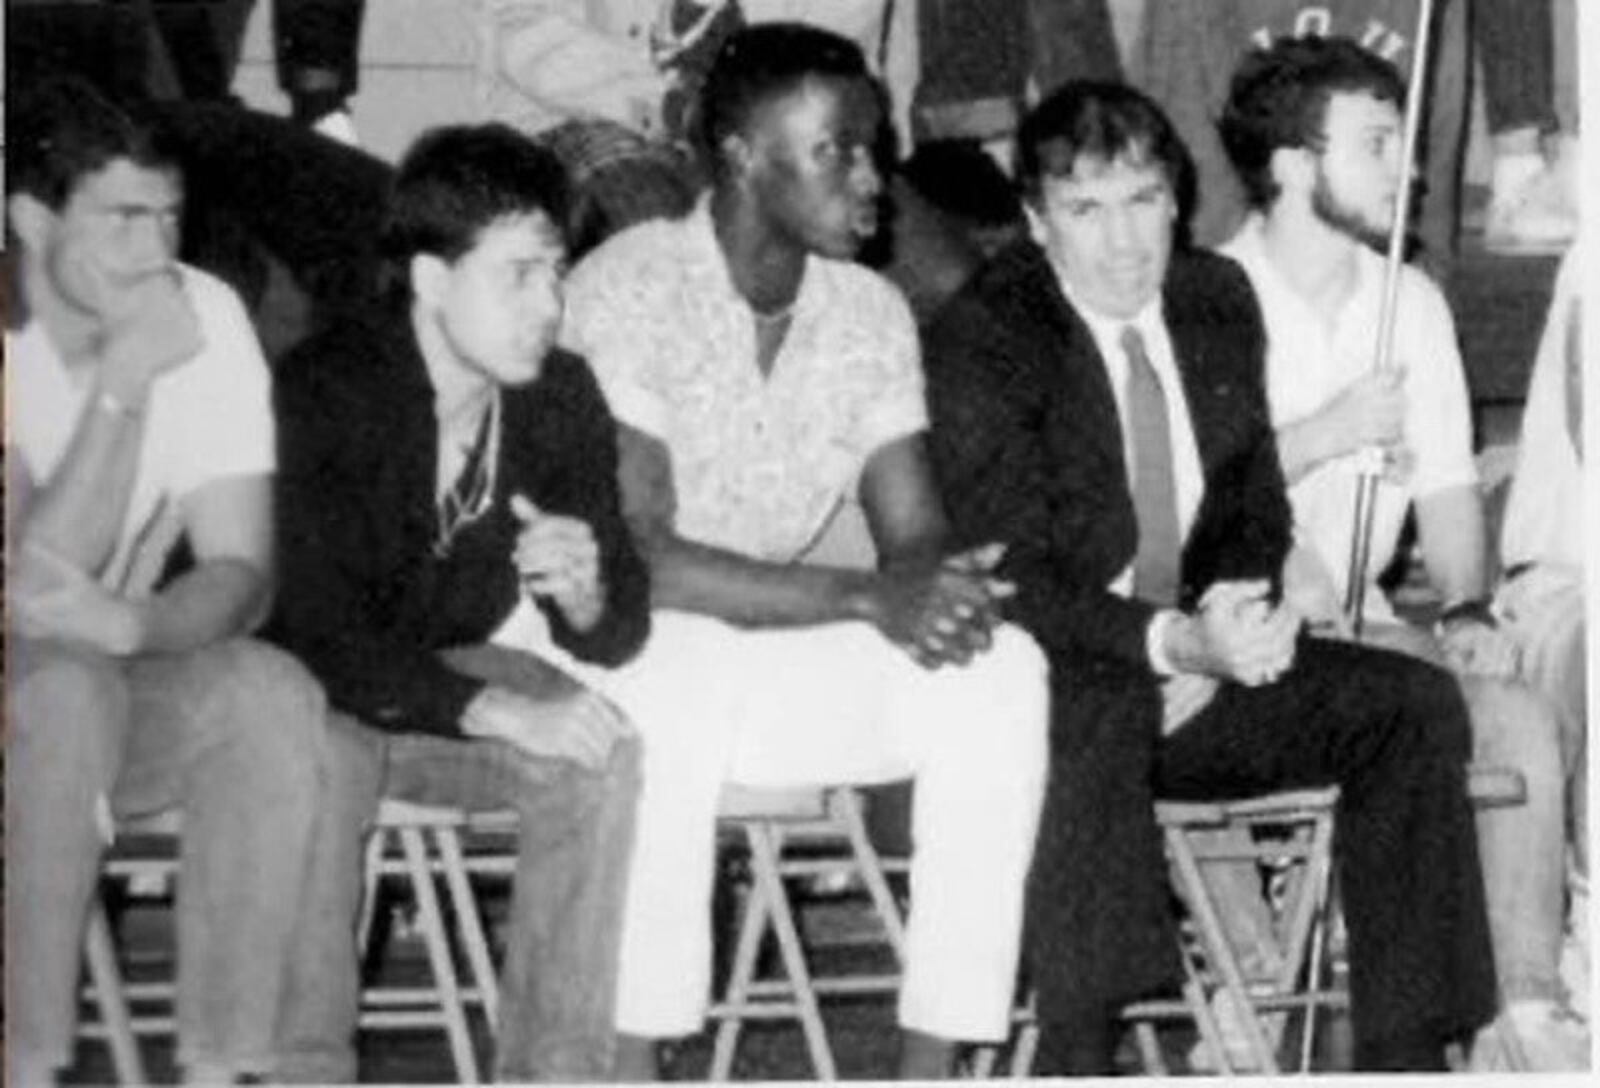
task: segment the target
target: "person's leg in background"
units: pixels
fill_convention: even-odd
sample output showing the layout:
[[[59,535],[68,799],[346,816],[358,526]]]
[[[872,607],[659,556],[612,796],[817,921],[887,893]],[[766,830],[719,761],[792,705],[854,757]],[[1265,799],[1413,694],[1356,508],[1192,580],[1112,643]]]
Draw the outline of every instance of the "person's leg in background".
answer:
[[[170,95],[192,101],[233,101],[231,87],[249,14],[255,0],[145,0],[172,86],[166,88]]]
[[[7,0],[4,13],[6,79],[12,87],[24,87],[49,72],[70,72],[83,76],[117,102],[149,97],[150,71],[153,65],[154,41],[147,10],[127,4],[86,3],[63,0]]]
[[[1521,650],[1520,675],[1524,682],[1544,694],[1556,711],[1561,724],[1563,763],[1567,772],[1567,826],[1569,830],[1568,929],[1561,956],[1560,975],[1571,1008],[1583,1021],[1588,1021],[1592,947],[1589,936],[1589,862],[1587,824],[1587,647],[1582,584],[1537,564],[1504,583],[1496,599],[1504,623]]]
[[[1028,7],[1033,40],[1031,75],[1035,91],[1042,99],[1069,79],[1123,80],[1125,76],[1117,32],[1108,0],[1030,0]]]
[[[359,87],[359,48],[366,0],[274,0],[272,13],[274,47],[279,85],[290,99],[293,120],[332,138],[354,146],[358,141],[347,103]]]
[[[1471,723],[1475,766],[1513,768],[1522,776],[1526,798],[1521,804],[1477,810],[1476,823],[1501,1004],[1500,1017],[1482,1032],[1472,1052],[1474,1067],[1483,1071],[1496,1068],[1566,1071],[1582,1068],[1588,1047],[1563,1007],[1558,970],[1562,944],[1567,743],[1558,712],[1540,688],[1511,680],[1457,673]],[[1367,624],[1363,643],[1403,653],[1442,667],[1446,664],[1437,640],[1425,630],[1407,624]]]
[[[1485,105],[1493,153],[1490,200],[1485,229],[1486,241],[1491,247],[1560,247],[1570,242],[1577,229],[1577,213],[1568,180],[1562,178],[1557,157],[1545,154],[1545,139],[1558,128],[1555,100],[1556,38],[1551,0],[1474,0],[1474,38],[1483,72]]]
[[[1434,13],[1424,130],[1421,137],[1425,159],[1421,171],[1422,201],[1416,233],[1421,245],[1420,259],[1426,269],[1442,280],[1448,273],[1459,247],[1462,176],[1467,141],[1472,85],[1468,0],[1439,0]],[[1401,75],[1409,77],[1409,52],[1402,59]]]
[[[1477,820],[1487,902],[1503,1007],[1501,1023],[1489,1033],[1509,1052],[1511,1067],[1541,1071],[1574,1071],[1586,1068],[1589,1042],[1586,1034],[1565,1011],[1559,978],[1566,878],[1565,819],[1566,781],[1556,712],[1541,695],[1521,684],[1467,675],[1461,681],[1473,724],[1474,760],[1478,765],[1516,768],[1524,778],[1527,799],[1520,805],[1479,811]],[[1490,1068],[1496,1060],[1491,1048],[1480,1056],[1483,1039],[1473,1054],[1475,1068]]]

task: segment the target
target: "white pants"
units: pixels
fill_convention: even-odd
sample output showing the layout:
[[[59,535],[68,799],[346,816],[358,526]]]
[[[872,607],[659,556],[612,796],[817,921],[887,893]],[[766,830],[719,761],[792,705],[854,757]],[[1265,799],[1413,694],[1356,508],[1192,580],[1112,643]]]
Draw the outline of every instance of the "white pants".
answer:
[[[685,613],[656,612],[650,640],[637,660],[612,673],[584,669],[584,679],[603,690],[632,717],[643,739],[644,777],[622,939],[617,1019],[619,1031],[649,1037],[681,1036],[701,1030],[709,994],[712,956],[710,926],[717,805],[724,782],[768,786],[872,783],[914,777],[911,907],[899,1017],[903,1027],[950,1039],[1002,1040],[1008,1031],[1019,948],[1023,898],[1047,769],[1047,675],[1045,659],[1027,634],[1009,626],[997,630],[994,647],[967,667],[924,670],[865,623],[755,633]]]

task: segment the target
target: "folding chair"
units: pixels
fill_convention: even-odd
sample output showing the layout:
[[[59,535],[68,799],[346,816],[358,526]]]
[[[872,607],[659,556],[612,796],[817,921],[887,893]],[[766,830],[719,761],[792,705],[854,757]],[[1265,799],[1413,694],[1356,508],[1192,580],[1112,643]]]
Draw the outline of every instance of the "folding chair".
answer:
[[[387,876],[405,879],[415,902],[417,923],[428,954],[431,982],[424,985],[367,985],[363,987],[360,1027],[376,1031],[429,1027],[442,1027],[447,1037],[459,1084],[479,1084],[480,1074],[468,1016],[468,1003],[480,1006],[492,1031],[498,1019],[498,987],[488,939],[472,884],[473,875],[512,873],[515,862],[515,817],[512,813],[469,814],[459,809],[383,799],[366,854],[366,892],[358,930],[360,946],[366,950],[372,937],[378,882]],[[489,834],[501,842],[509,836],[511,848],[468,854],[462,834]],[[463,954],[466,979],[462,977],[446,916],[447,904]],[[446,896],[442,901],[433,877],[442,876]]]
[[[904,921],[886,875],[905,862],[884,860],[868,837],[859,794],[851,787],[769,790],[733,786],[724,791],[718,816],[724,830],[741,837],[749,852],[750,881],[724,996],[708,1012],[718,1022],[708,1080],[729,1080],[742,1027],[747,1020],[795,1019],[800,1022],[814,1070],[819,1079],[836,1080],[837,1068],[820,1013],[819,995],[891,992],[898,988],[899,973],[815,976],[810,968],[786,880],[843,873],[859,877],[898,962],[903,962]],[[784,977],[757,978],[762,947],[769,930],[776,939]]]
[[[1122,1018],[1132,1024],[1145,1072],[1158,1076],[1169,1073],[1154,1025],[1160,1021],[1192,1020],[1223,1074],[1234,1072],[1209,996],[1223,989],[1231,993],[1241,1009],[1256,1011],[1303,1009],[1306,1026],[1302,1036],[1302,1066],[1309,1066],[1313,1015],[1318,1008],[1340,1005],[1343,993],[1323,983],[1321,969],[1325,955],[1330,909],[1331,848],[1337,788],[1275,794],[1240,802],[1186,803],[1158,802],[1156,808],[1175,887],[1191,913],[1180,928],[1180,959],[1184,974],[1178,997],[1141,1000],[1122,1009]],[[1261,863],[1276,875],[1281,967],[1273,978],[1246,980],[1202,867],[1221,860]],[[1037,1045],[1038,1028],[1029,996],[1014,1013],[1016,1031],[1007,1072],[1010,1077],[1028,1076]],[[1283,1028],[1281,1015],[1266,1021],[1244,1016],[1252,1062],[1261,1071],[1277,1071],[1277,1036]],[[1240,828],[1245,834],[1228,840],[1226,851],[1203,846],[1196,832],[1227,827]],[[981,1048],[972,1064],[974,1077],[991,1077],[999,1063],[999,1048]]]
[[[1246,1071],[1278,1073],[1278,1049],[1291,1011],[1301,1012],[1299,1071],[1309,1071],[1319,1009],[1343,1007],[1348,999],[1342,988],[1325,982],[1332,907],[1332,850],[1336,786],[1219,803],[1159,802],[1156,809],[1176,887],[1189,912],[1181,946],[1187,981],[1198,984],[1206,998],[1201,1009],[1191,1009],[1217,1069],[1224,1074]],[[1266,882],[1276,945],[1266,974],[1249,977],[1241,964],[1241,950],[1230,936],[1207,866],[1242,863],[1255,866]],[[1210,997],[1224,992],[1235,1009],[1255,1013],[1238,1017],[1249,1059],[1239,1064],[1223,1041]],[[1134,1008],[1133,1018],[1146,1021],[1145,1010]],[[1219,836],[1206,833],[1227,828],[1237,833]],[[1152,1049],[1144,1044],[1147,1062]]]
[[[111,925],[100,893],[91,899],[84,939],[87,982],[80,995],[94,1007],[97,1019],[84,1018],[78,1026],[79,1037],[106,1041],[118,1084],[149,1084],[138,1040],[139,1036],[172,1034],[176,1027],[172,1013],[173,985],[170,980],[125,982]],[[178,866],[177,838],[181,829],[181,816],[176,809],[147,818],[125,821],[118,828],[117,839],[101,863],[102,880],[124,880],[140,892],[165,891],[176,877]]]
[[[378,881],[385,877],[405,878],[415,899],[419,927],[427,949],[432,983],[426,986],[364,986],[360,1027],[366,1031],[438,1026],[445,1031],[460,1084],[480,1081],[467,1010],[469,1002],[482,1008],[492,1030],[498,1010],[498,991],[487,938],[471,883],[473,876],[512,873],[515,862],[515,817],[509,813],[466,814],[460,810],[383,800],[368,848],[359,945],[365,950],[374,934],[373,917]],[[88,983],[83,993],[99,1015],[80,1024],[79,1036],[107,1041],[119,1084],[149,1084],[137,1038],[174,1032],[172,980],[125,982],[115,941],[100,897],[91,903],[84,941]],[[160,884],[177,878],[179,817],[174,811],[149,820],[124,822],[102,866],[102,878]],[[462,980],[444,910],[447,903],[465,957],[466,981]],[[433,877],[442,876],[447,896],[442,902]]]

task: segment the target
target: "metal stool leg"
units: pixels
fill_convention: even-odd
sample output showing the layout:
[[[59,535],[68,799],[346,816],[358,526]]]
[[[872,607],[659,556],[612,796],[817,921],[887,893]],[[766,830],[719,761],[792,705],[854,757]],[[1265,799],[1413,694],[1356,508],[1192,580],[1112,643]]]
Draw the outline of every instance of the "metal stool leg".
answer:
[[[815,989],[805,958],[794,916],[784,889],[778,864],[781,835],[768,824],[753,824],[748,827],[753,869],[758,879],[777,891],[771,904],[772,922],[790,985],[793,987],[797,1008],[817,1077],[824,1080],[837,1080],[837,1071],[820,1012]]]
[[[473,987],[483,1006],[492,1031],[498,1023],[498,986],[492,963],[487,937],[467,870],[460,835],[455,827],[441,826],[433,829],[436,848],[442,865],[460,936],[466,952]]]
[[[743,1025],[743,1014],[749,1007],[751,988],[761,944],[770,916],[769,900],[773,891],[753,877],[749,888],[730,973],[725,1003],[731,1014],[722,1020],[716,1034],[709,1077],[710,1081],[725,1081],[731,1078],[732,1067]]]
[[[111,1053],[118,1083],[138,1085],[150,1083],[146,1074],[123,987],[108,919],[98,895],[91,902],[85,936],[85,954],[103,1027]]]
[[[854,788],[846,787],[835,792],[832,799],[834,811],[844,825],[854,861],[886,932],[897,959],[903,966],[905,949],[905,923],[898,904],[888,883],[883,860],[872,840],[867,829],[859,795]]]
[[[1225,989],[1231,992],[1242,1014],[1240,1025],[1260,1071],[1276,1074],[1278,1067],[1274,1050],[1268,1042],[1260,1020],[1251,1013],[1254,1007],[1249,990],[1228,940],[1227,933],[1211,899],[1197,860],[1181,828],[1167,828],[1166,835],[1173,862],[1178,869],[1192,901],[1190,905],[1213,968],[1221,975]]]
[[[458,978],[455,970],[441,908],[432,880],[432,873],[421,828],[405,825],[398,832],[418,906],[418,919],[423,931],[459,1083],[478,1084],[480,1079]]]

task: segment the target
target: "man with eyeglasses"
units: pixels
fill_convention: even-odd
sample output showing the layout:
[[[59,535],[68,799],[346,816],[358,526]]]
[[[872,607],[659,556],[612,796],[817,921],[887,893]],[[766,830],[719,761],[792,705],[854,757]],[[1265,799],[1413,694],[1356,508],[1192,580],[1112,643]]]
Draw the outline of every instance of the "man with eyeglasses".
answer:
[[[58,76],[31,82],[11,103],[5,362],[6,658],[6,1081],[30,1087],[54,1081],[71,1063],[85,919],[99,879],[99,855],[121,820],[177,808],[183,816],[177,924],[177,1061],[188,1082],[223,1083],[269,1072],[273,1032],[318,803],[325,700],[311,675],[288,655],[248,637],[262,618],[272,587],[273,424],[269,372],[241,301],[224,283],[176,259],[184,187],[175,160],[147,127],[78,78]],[[183,545],[193,562],[166,570]]]
[[[272,631],[323,679],[332,707],[326,814],[320,825],[281,1031],[279,1078],[309,1082],[352,1082],[359,994],[354,927],[361,892],[362,838],[382,797],[476,809],[511,807],[521,820],[494,1064],[496,1079],[577,1081],[610,1076],[618,932],[638,780],[637,741],[616,707],[552,663],[558,656],[610,667],[635,654],[649,629],[647,575],[619,513],[614,424],[584,362],[554,347],[565,267],[566,181],[555,155],[503,125],[444,127],[422,136],[400,163],[379,244],[389,280],[387,305],[375,314],[335,325],[298,348],[283,362],[279,388],[283,587]],[[555,647],[546,658],[488,643],[519,605]]]

